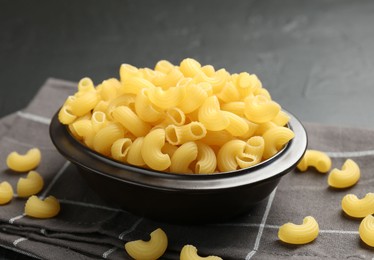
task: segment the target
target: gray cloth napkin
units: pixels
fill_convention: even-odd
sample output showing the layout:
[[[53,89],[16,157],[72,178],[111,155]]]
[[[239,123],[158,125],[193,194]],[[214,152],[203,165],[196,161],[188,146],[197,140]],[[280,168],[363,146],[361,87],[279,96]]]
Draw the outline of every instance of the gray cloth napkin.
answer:
[[[59,199],[61,206],[61,212],[57,217],[44,220],[31,218],[23,215],[26,199],[14,197],[9,204],[0,206],[0,246],[34,257],[44,259],[90,259],[94,258],[115,259],[131,259],[124,250],[124,242],[137,239],[147,239],[150,232],[159,227],[167,233],[170,245],[162,259],[178,259],[181,248],[186,244],[196,245],[201,256],[217,255],[225,259],[287,259],[291,257],[298,259],[372,259],[374,250],[360,241],[358,230],[360,220],[348,219],[341,211],[341,200],[345,194],[352,193],[360,197],[369,192],[374,192],[373,162],[374,150],[374,131],[369,130],[305,124],[309,138],[309,148],[317,149],[330,153],[334,167],[340,168],[346,158],[351,158],[359,164],[362,175],[359,183],[350,189],[336,190],[329,188],[327,184],[327,175],[311,170],[301,173],[296,170],[286,175],[272,194],[248,214],[224,223],[200,225],[181,225],[159,222],[136,216],[121,209],[110,207],[90,189],[75,168],[58,153],[50,140],[48,131],[50,119],[69,94],[76,92],[76,84],[58,79],[48,79],[28,107],[0,120],[0,181],[9,181],[15,189],[18,178],[26,174],[15,173],[6,168],[6,157],[12,151],[24,152],[33,147],[40,147],[42,154],[42,161],[37,170],[45,180],[44,190],[38,195],[44,197],[52,195]],[[309,215],[314,216],[320,226],[320,233],[317,239],[310,244],[298,246],[287,245],[279,241],[277,235],[279,227],[286,222],[301,223],[303,218]]]

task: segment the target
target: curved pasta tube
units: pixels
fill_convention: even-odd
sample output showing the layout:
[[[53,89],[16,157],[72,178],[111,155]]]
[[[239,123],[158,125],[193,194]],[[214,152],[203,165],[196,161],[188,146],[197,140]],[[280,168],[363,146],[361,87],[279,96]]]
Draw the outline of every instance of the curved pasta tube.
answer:
[[[78,92],[83,92],[95,90],[95,87],[93,82],[91,78],[87,77],[83,77],[78,83]]]
[[[332,163],[330,157],[325,153],[321,151],[308,149],[298,164],[297,167],[300,171],[305,171],[310,167],[314,167],[317,171],[322,173],[326,173],[330,170]]]
[[[237,170],[239,166],[237,159],[236,159],[238,155],[243,153],[247,145],[245,141],[239,140],[231,140],[223,145],[219,150],[217,157],[217,160],[218,168],[221,172],[225,172]]]
[[[244,116],[244,112],[245,104],[243,101],[235,101],[233,102],[225,103],[221,105],[221,108],[222,110],[230,112],[242,117]]]
[[[140,166],[144,166],[145,164],[141,154],[141,148],[143,144],[144,140],[144,137],[137,137],[132,143],[128,150],[127,154],[127,158],[126,158],[128,163],[133,165]]]
[[[167,73],[162,73],[156,74],[156,76],[153,80],[154,85],[161,88],[162,89],[167,90],[170,88],[172,88],[177,85],[178,81],[182,78],[183,78],[183,74],[177,68],[173,68]]]
[[[265,143],[263,137],[261,136],[254,136],[250,138],[249,138],[246,146],[243,153],[238,154],[236,158],[238,164],[240,168],[247,168],[255,165],[261,162],[262,157],[263,155]]]
[[[201,72],[201,64],[197,61],[195,59],[189,58],[187,58],[183,60],[182,61],[180,64],[180,70],[184,75],[186,77],[192,78],[197,74]]]
[[[360,169],[358,165],[353,160],[349,159],[347,159],[344,163],[341,170],[334,168],[330,173],[328,177],[328,182],[329,186],[336,188],[347,188],[352,186],[356,184],[358,181],[360,177]]]
[[[44,185],[44,181],[40,174],[38,172],[34,171],[30,171],[27,176],[26,178],[20,178],[18,182],[17,183],[17,195],[20,197],[28,197],[35,194],[39,193],[42,189]]]
[[[367,215],[361,222],[359,228],[359,233],[361,240],[367,244],[369,246],[374,247],[374,216],[370,215]]]
[[[204,102],[207,99],[208,95],[207,91],[200,86],[203,84],[191,84],[187,86],[186,85],[186,90],[188,93],[181,101],[178,107],[186,114],[190,113],[198,109]]]
[[[86,92],[82,92],[82,93],[78,92],[76,97],[70,104],[70,109],[73,114],[77,116],[82,116],[88,113],[95,108],[95,107],[100,100],[96,91],[87,91]]]
[[[341,203],[342,207],[342,210],[348,215],[352,217],[358,218],[362,218],[368,215],[373,214],[374,214],[374,193],[367,193],[364,198],[360,199],[355,195],[353,194],[348,194],[344,196]]]
[[[100,111],[94,111],[91,118],[92,129],[96,132],[97,132],[101,129],[105,127],[108,123],[108,121],[104,112]]]
[[[14,151],[9,154],[6,161],[7,163],[8,168],[14,171],[19,172],[26,172],[36,168],[40,163],[41,159],[41,153],[39,149],[37,148],[32,148],[25,153],[27,154],[21,155]]]
[[[261,82],[255,74],[250,74],[246,72],[243,72],[239,74],[237,80],[237,86],[238,90],[241,95],[242,98],[244,98],[252,94],[254,94],[255,90],[260,89],[262,88],[262,84]]]
[[[273,119],[279,112],[281,108],[279,104],[266,97],[262,95],[258,95],[256,96],[249,96],[244,100],[245,104],[245,108],[244,113],[247,119],[253,122],[258,123],[264,123],[269,121]]]
[[[208,145],[204,143],[200,142],[196,142],[198,150],[198,153],[195,166],[194,173],[200,174],[203,173],[203,174],[214,173],[216,169],[217,165],[217,159],[214,150]]]
[[[160,108],[165,110],[173,107],[177,107],[185,97],[186,95],[186,91],[185,87],[176,87],[165,90],[160,87],[154,87],[146,90],[146,94],[151,102],[151,103]]]
[[[229,125],[224,129],[232,135],[236,137],[242,136],[246,134],[249,130],[249,127],[248,120],[237,115],[233,113],[225,111],[222,111],[223,115],[227,118],[229,119]]]
[[[65,125],[70,124],[76,120],[77,118],[77,116],[72,113],[71,108],[67,105],[63,105],[60,109],[58,114],[58,118],[61,123]]]
[[[167,248],[168,244],[168,239],[166,233],[160,228],[154,230],[150,235],[150,241],[137,240],[131,241],[126,243],[124,247],[126,251],[133,259],[140,260],[155,260],[160,258],[165,252]]]
[[[215,71],[214,67],[211,65],[206,65],[201,67],[201,71],[205,73],[208,77],[212,77],[214,75]]]
[[[229,78],[229,74],[225,69],[221,69],[217,71],[213,74],[214,75],[208,76],[202,71],[199,73],[195,75],[194,80],[197,83],[203,82],[207,82],[211,84],[213,91],[213,93],[219,93],[225,85]]]
[[[105,112],[109,120],[113,120],[112,113],[116,108],[122,106],[126,106],[130,108],[131,110],[135,111],[135,105],[136,95],[132,94],[123,94],[112,100],[108,102],[107,108]]]
[[[233,140],[234,138],[232,135],[225,130],[221,130],[223,131],[207,131],[207,133],[205,137],[200,140],[208,145],[215,146],[222,146],[229,141]]]
[[[4,181],[0,183],[0,205],[3,205],[8,203],[12,200],[13,196],[13,189],[11,185],[6,181]]]
[[[222,260],[222,258],[217,256],[212,256],[202,257],[198,255],[196,246],[191,245],[184,245],[182,249],[180,255],[180,260]]]
[[[115,140],[111,147],[111,155],[115,160],[122,161],[122,162],[125,161],[127,155],[130,148],[132,144],[132,140],[128,138],[121,138],[116,140]]]
[[[38,198],[37,196],[33,195],[26,201],[25,208],[25,214],[28,216],[36,218],[42,218],[42,219],[55,217],[60,211],[60,204],[58,200],[54,197],[53,196],[49,196],[43,200]]]
[[[171,160],[168,154],[163,154],[161,150],[165,143],[165,130],[160,128],[150,131],[144,138],[143,143],[141,149],[141,154],[144,161],[149,167],[155,170],[163,171],[170,167],[171,164]]]
[[[154,70],[160,72],[167,73],[175,67],[173,64],[166,60],[161,60],[157,62],[155,66]]]
[[[265,132],[263,136],[265,143],[265,145],[263,157],[267,159],[271,157],[277,153],[286,144],[292,139],[293,139],[295,135],[293,131],[286,127],[282,127],[278,126],[273,128],[272,128]]]
[[[230,82],[227,82],[220,92],[216,94],[219,99],[226,103],[230,102],[239,101],[240,99],[240,94],[238,90],[234,84]]]
[[[272,119],[272,123],[273,121],[276,125],[280,126],[284,126],[289,122],[290,118],[290,117],[287,113],[282,110],[280,110],[278,114]]]
[[[186,120],[186,116],[184,112],[180,109],[176,107],[172,107],[172,108],[166,110],[165,116],[166,116],[164,120],[160,123],[155,126],[156,127],[166,128],[168,125],[172,124],[177,126],[181,126],[185,124]]]
[[[201,106],[199,109],[198,114],[198,118],[200,122],[204,124],[207,130],[216,131],[224,130],[225,129],[229,126],[230,122],[230,121],[221,110],[220,107],[219,102],[216,96],[209,96]]]
[[[299,225],[291,223],[287,223],[283,225],[279,228],[278,236],[280,240],[286,243],[293,244],[304,244],[309,243],[316,239],[319,233],[319,227],[317,222],[312,216],[308,216],[303,219],[303,224]]]
[[[151,128],[149,124],[140,119],[139,116],[128,107],[124,106],[120,106],[115,109],[112,113],[113,118],[117,121],[126,129],[130,132],[137,137],[144,136],[149,132]]]
[[[196,159],[198,154],[198,150],[197,146],[195,142],[188,142],[183,144],[179,147],[177,149],[172,156],[171,159],[170,171],[176,173],[192,173],[192,171],[189,167],[192,162]]]
[[[117,123],[111,123],[97,132],[93,139],[93,148],[94,150],[107,156],[111,154],[111,148],[114,142],[119,139],[124,137],[124,131],[122,127],[122,126]]]
[[[111,79],[104,80],[101,84],[101,88],[99,93],[102,99],[102,100],[106,101],[111,100],[117,97],[121,90],[122,86],[121,82],[114,78],[109,78]]]
[[[143,89],[153,88],[155,87],[153,83],[143,78],[139,77],[130,77],[123,82],[123,86],[120,92],[120,94],[137,94]]]
[[[174,145],[178,145],[191,141],[195,141],[201,139],[205,136],[207,131],[206,131],[205,127],[202,123],[198,122],[191,122],[191,123],[184,125],[179,126],[173,125],[168,125],[165,129],[166,136],[166,140],[171,144]]]
[[[135,102],[135,111],[141,120],[151,123],[159,121],[165,116],[163,112],[152,104],[146,94],[144,89],[140,90],[140,91],[136,97]]]
[[[129,64],[121,64],[119,72],[120,76],[120,80],[122,84],[128,79],[132,77],[137,77],[141,75],[141,73],[138,68]]]

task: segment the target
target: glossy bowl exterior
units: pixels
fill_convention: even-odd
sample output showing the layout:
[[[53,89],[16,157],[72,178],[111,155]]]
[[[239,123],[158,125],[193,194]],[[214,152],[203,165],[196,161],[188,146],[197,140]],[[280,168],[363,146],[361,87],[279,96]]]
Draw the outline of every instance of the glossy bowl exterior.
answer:
[[[103,156],[86,147],[69,134],[68,128],[60,123],[56,114],[53,118],[50,125],[50,136],[58,151],[68,160],[76,166],[92,188],[103,198],[119,207],[137,215],[164,221],[179,222],[195,222],[219,221],[231,218],[247,212],[256,204],[267,198],[277,185],[283,175],[294,169],[306,150],[307,144],[307,137],[304,126],[292,115],[288,126],[294,131],[295,136],[284,149],[275,156],[251,168],[223,173],[198,175],[190,174],[178,174],[161,172],[124,164]]]

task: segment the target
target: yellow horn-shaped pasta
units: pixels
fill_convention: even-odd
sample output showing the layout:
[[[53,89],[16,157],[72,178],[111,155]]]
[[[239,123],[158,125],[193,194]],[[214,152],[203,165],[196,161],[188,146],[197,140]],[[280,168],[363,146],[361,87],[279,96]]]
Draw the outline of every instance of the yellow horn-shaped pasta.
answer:
[[[141,148],[143,144],[144,138],[145,137],[137,137],[132,143],[127,153],[127,162],[130,164],[138,166],[144,166],[145,164],[141,154]]]
[[[164,113],[152,104],[146,94],[144,89],[142,89],[138,94],[135,100],[135,110],[140,119],[146,122],[152,123],[160,120],[164,117]]]
[[[202,257],[197,254],[197,249],[195,246],[191,245],[185,245],[182,249],[180,255],[180,260],[222,260],[222,258],[217,256],[212,256]]]
[[[197,142],[198,152],[197,159],[196,157],[195,172],[196,174],[202,173],[206,174],[215,172],[217,165],[217,161],[216,156],[214,151],[210,146],[206,144],[201,142]]]
[[[197,74],[201,72],[201,64],[197,61],[195,59],[189,58],[187,58],[183,60],[182,61],[180,64],[180,70],[184,75],[186,77],[192,78]]]
[[[30,197],[29,198],[25,205],[25,214],[28,216],[36,218],[51,218],[55,216],[59,213],[60,209],[60,204],[58,200],[54,197],[50,196],[44,199],[44,201],[38,198],[38,197],[34,195]]]
[[[341,170],[334,168],[330,173],[328,177],[328,183],[331,187],[338,188],[345,188],[350,187],[356,184],[358,181],[360,177],[360,169],[358,165],[352,160],[351,159],[347,159],[344,163]]]
[[[63,105],[59,111],[58,118],[61,123],[66,125],[67,124],[71,124],[77,117],[77,116],[73,114],[69,105]]]
[[[110,155],[111,153],[111,148],[113,144],[116,140],[124,137],[124,130],[122,126],[117,123],[111,123],[97,132],[93,139],[93,149],[96,151],[105,155]]]
[[[137,137],[144,136],[148,133],[151,128],[149,124],[140,119],[138,115],[128,107],[126,106],[120,106],[115,109],[112,113],[113,118],[119,122],[122,126],[130,132]]]
[[[70,103],[70,109],[73,114],[77,116],[82,116],[90,112],[97,104],[100,100],[96,91],[86,91],[84,92],[79,92],[76,94],[76,98]]]
[[[225,129],[229,126],[230,122],[230,121],[220,109],[219,101],[218,100],[216,96],[212,96],[207,98],[200,108],[198,113],[198,117],[199,121],[203,123],[205,126],[207,130],[216,131],[224,130]]]
[[[245,141],[239,140],[231,140],[223,145],[220,149],[217,156],[218,168],[221,172],[225,172],[237,170],[239,166],[236,158],[237,158],[238,155],[242,154],[245,149],[247,145]]]
[[[293,244],[304,244],[309,243],[316,239],[319,233],[319,227],[317,222],[312,216],[308,216],[303,219],[303,224],[299,225],[291,223],[287,223],[283,225],[279,228],[278,236],[280,240],[286,243]]]
[[[155,260],[160,258],[165,252],[167,248],[168,244],[168,239],[166,233],[162,229],[158,228],[150,234],[150,241],[137,240],[128,242],[124,246],[126,251],[133,259],[140,260]]]
[[[244,100],[245,104],[245,108],[244,113],[248,120],[249,120],[256,123],[264,123],[269,121],[276,117],[276,116],[279,112],[281,108],[279,104],[266,97],[262,95],[259,95],[255,96],[249,96]]]
[[[6,181],[4,181],[0,183],[0,205],[3,205],[11,201],[13,197],[13,189],[11,185]]]
[[[208,96],[208,92],[207,94],[206,90],[201,87],[205,85],[201,84],[197,84],[199,85],[194,84],[190,84],[185,87],[188,94],[184,98],[179,104],[179,108],[186,114],[190,113],[198,109],[204,102],[207,98]]]
[[[192,171],[189,167],[190,164],[197,158],[198,150],[197,146],[195,142],[188,142],[183,144],[176,150],[171,158],[171,162],[170,171],[176,173],[192,173]]]
[[[293,139],[295,135],[293,131],[286,127],[282,127],[278,126],[272,128],[265,132],[263,136],[265,143],[265,145],[263,157],[266,159],[271,157],[277,153],[286,144],[292,139]]]
[[[27,176],[26,178],[20,178],[17,184],[17,195],[20,197],[28,197],[32,195],[34,195],[41,191],[44,185],[44,183],[43,179],[39,173],[35,171],[30,171]]]
[[[358,218],[362,218],[368,215],[373,214],[374,214],[374,193],[367,193],[364,198],[360,199],[357,196],[353,194],[348,194],[343,197],[342,202],[342,208],[344,212],[348,215],[352,217]]]
[[[155,71],[160,72],[167,73],[175,67],[172,63],[166,60],[161,60],[157,62],[154,69]]]
[[[236,137],[242,136],[246,134],[249,130],[249,125],[247,120],[231,112],[223,111],[222,112],[226,118],[228,118],[230,122],[226,129],[225,130],[229,132],[232,135]]]
[[[129,150],[132,144],[132,140],[129,138],[121,138],[116,140],[115,140],[112,146],[111,147],[111,154],[114,159],[120,161],[124,162],[128,153]]]
[[[165,110],[174,107],[178,106],[185,97],[186,95],[186,91],[185,87],[176,87],[165,90],[160,87],[154,87],[146,90],[145,94],[146,93],[151,103],[160,108]]]
[[[41,159],[41,153],[39,149],[37,148],[33,148],[29,150],[28,150],[26,154],[22,155],[21,155],[16,152],[12,152],[8,155],[7,160],[7,166],[12,170],[19,172],[26,172],[36,168],[40,163]]]
[[[147,80],[143,78],[139,77],[132,77],[130,78],[129,78],[123,82],[123,88],[122,88],[120,93],[123,94],[138,94],[142,89],[153,88],[155,87],[154,84]]]
[[[374,217],[371,215],[367,215],[361,222],[359,228],[359,233],[361,240],[367,244],[369,246],[374,247]]]
[[[165,130],[161,128],[155,129],[149,132],[144,138],[143,143],[141,149],[141,154],[144,161],[150,168],[161,171],[165,170],[170,167],[171,161],[169,155],[162,153],[161,150],[165,143]]]
[[[90,77],[85,77],[81,79],[78,84],[78,92],[82,92],[95,90],[95,87],[93,82]]]
[[[305,171],[310,167],[314,167],[317,171],[322,173],[326,173],[330,170],[332,162],[331,161],[330,157],[325,153],[321,151],[315,150],[307,150],[299,163],[298,162],[297,168],[301,171]]]
[[[168,125],[165,129],[166,134],[166,138],[169,143],[173,145],[178,145],[191,141],[195,141],[201,139],[205,136],[207,131],[206,131],[205,127],[202,123],[198,122],[191,122],[191,123],[184,125],[179,126],[173,125]]]

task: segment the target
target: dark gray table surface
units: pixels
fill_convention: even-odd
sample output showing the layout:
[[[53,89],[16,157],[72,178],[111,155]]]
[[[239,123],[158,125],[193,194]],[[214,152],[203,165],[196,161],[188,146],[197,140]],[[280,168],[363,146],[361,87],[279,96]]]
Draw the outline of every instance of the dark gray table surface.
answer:
[[[225,68],[231,73],[245,71],[257,74],[274,99],[304,122],[313,122],[334,125],[374,128],[373,110],[374,90],[374,1],[366,0],[357,1],[349,0],[290,0],[242,1],[204,0],[176,1],[170,0],[134,1],[32,1],[0,0],[0,117],[24,108],[48,77],[52,77],[76,81],[85,76],[89,76],[97,83],[110,77],[118,77],[119,64],[128,63],[140,67],[153,67],[158,60],[165,59],[178,64],[184,57],[192,57],[204,64],[211,64],[217,68]],[[7,259],[22,259],[20,256],[2,249],[0,255]]]

